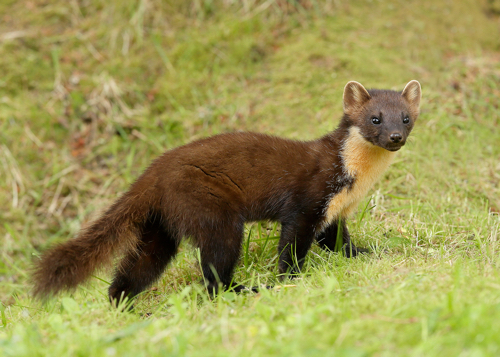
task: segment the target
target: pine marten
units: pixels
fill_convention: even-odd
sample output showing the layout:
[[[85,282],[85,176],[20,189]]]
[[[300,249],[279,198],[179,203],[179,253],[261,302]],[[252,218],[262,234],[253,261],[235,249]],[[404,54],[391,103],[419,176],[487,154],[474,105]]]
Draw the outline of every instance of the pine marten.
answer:
[[[60,244],[45,252],[35,264],[33,275],[34,295],[44,299],[63,290],[69,290],[86,281],[95,270],[111,262],[114,255],[124,253],[109,289],[111,302],[134,297],[156,281],[177,252],[181,239],[189,236],[200,250],[202,271],[208,291],[216,294],[220,286],[238,291],[245,288],[232,281],[233,270],[239,258],[242,244],[244,223],[248,221],[269,220],[281,223],[281,235],[278,246],[280,273],[298,273],[314,240],[323,248],[334,250],[337,239],[342,239],[345,255],[351,257],[363,251],[352,244],[345,220],[391,163],[395,154],[405,143],[419,114],[421,91],[420,83],[414,80],[408,83],[402,92],[387,90],[366,90],[359,82],[351,81],[345,86],[343,96],[344,114],[336,130],[314,141],[296,141],[250,132],[227,133],[196,141],[166,152],[154,161],[127,191],[99,218],[80,232],[76,238]]]

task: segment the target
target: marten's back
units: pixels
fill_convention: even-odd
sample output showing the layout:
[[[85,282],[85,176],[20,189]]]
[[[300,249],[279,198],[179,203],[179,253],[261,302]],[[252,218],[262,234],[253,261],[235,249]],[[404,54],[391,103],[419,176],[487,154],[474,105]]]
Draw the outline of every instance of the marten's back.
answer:
[[[155,177],[156,185],[164,197],[162,208],[172,217],[188,217],[201,216],[216,219],[220,216],[220,211],[237,212],[246,220],[277,219],[281,210],[286,207],[288,201],[299,200],[297,194],[311,197],[310,190],[325,191],[328,178],[333,173],[325,171],[325,166],[333,169],[333,165],[324,164],[324,160],[331,162],[335,157],[321,157],[319,153],[325,151],[320,149],[324,145],[320,140],[307,142],[290,140],[262,134],[245,132],[219,135],[191,143],[167,152],[155,161],[144,175],[147,182],[152,182],[151,176]]]

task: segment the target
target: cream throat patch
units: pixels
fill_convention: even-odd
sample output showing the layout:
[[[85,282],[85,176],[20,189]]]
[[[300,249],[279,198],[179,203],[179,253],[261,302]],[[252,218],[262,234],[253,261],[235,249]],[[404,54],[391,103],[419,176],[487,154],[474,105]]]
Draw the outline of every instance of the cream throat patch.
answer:
[[[376,182],[391,164],[396,153],[387,150],[377,146],[369,142],[362,136],[358,127],[354,126],[349,129],[349,134],[341,149],[341,155],[344,171],[342,174],[353,179],[354,183],[350,186],[344,187],[340,192],[333,194],[325,207],[324,214],[324,218],[321,226],[321,230],[340,217],[345,219],[352,214],[360,202],[366,195]]]

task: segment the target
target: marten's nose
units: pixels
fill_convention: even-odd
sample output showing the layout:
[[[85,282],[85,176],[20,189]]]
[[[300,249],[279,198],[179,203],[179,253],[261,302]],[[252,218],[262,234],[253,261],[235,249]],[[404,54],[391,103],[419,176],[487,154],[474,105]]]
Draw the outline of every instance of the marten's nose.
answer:
[[[402,135],[399,133],[392,133],[390,136],[391,141],[394,143],[398,143],[402,141]]]

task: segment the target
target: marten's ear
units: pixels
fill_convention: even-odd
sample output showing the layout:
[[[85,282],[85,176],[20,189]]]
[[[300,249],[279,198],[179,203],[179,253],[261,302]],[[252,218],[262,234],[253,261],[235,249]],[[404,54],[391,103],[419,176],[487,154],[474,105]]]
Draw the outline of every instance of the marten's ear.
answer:
[[[405,87],[401,94],[403,98],[405,98],[412,108],[414,111],[415,109],[418,114],[421,97],[421,87],[419,82],[415,80],[411,80]]]
[[[351,81],[346,84],[344,89],[343,98],[343,105],[344,113],[348,114],[356,111],[363,107],[367,101],[371,98],[367,90],[359,83],[355,81]]]

